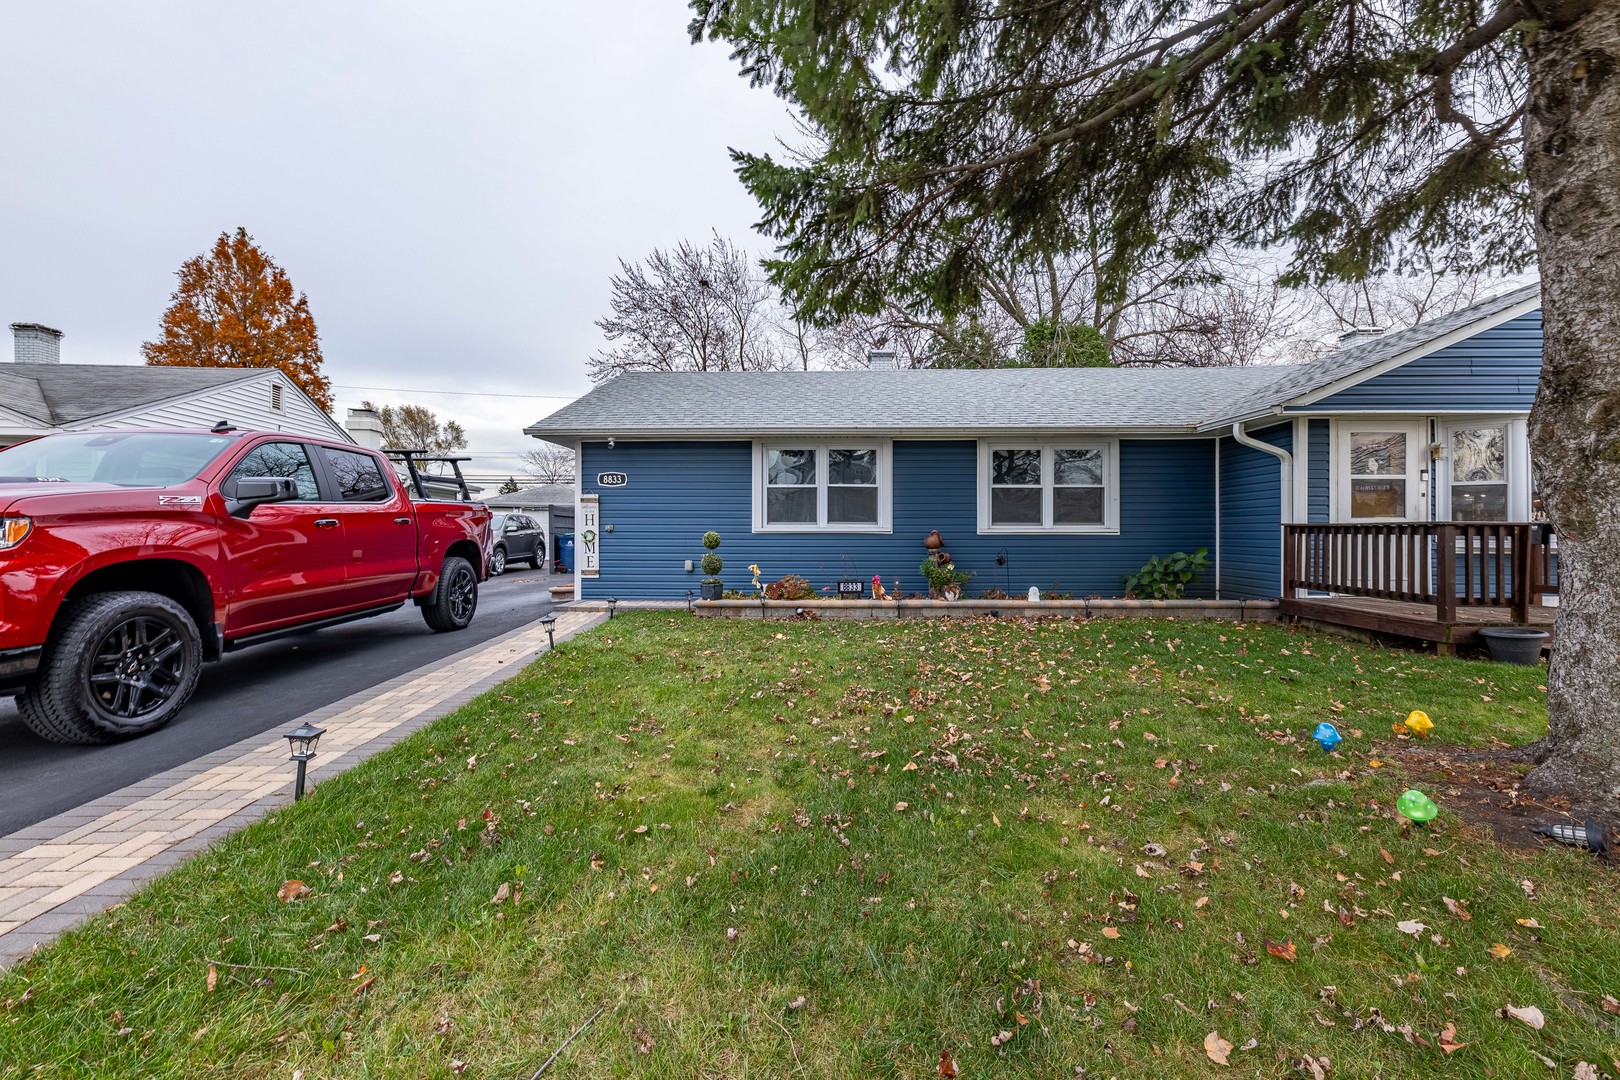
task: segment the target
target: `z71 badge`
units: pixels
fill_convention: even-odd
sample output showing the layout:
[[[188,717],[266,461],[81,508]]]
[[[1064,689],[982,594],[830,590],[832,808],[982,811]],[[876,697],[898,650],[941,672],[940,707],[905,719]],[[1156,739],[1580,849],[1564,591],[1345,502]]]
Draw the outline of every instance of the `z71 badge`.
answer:
[[[158,502],[161,507],[194,508],[200,508],[203,501],[201,496],[187,495],[159,495]]]

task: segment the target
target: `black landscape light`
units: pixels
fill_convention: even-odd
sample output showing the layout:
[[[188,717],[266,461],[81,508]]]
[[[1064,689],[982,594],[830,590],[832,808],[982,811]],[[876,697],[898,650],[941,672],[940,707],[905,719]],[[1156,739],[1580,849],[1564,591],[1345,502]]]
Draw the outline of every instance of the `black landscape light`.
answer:
[[[1559,843],[1582,848],[1590,852],[1601,854],[1607,850],[1608,846],[1605,830],[1600,822],[1590,819],[1581,824],[1561,824],[1533,826],[1531,831],[1536,834],[1550,838]]]
[[[325,733],[325,729],[315,727],[306,721],[285,736],[289,743],[291,750],[290,760],[297,763],[294,794],[295,801],[300,801],[305,793],[307,763],[316,756],[316,750],[320,737]]]
[[[688,589],[686,592],[687,604],[687,610],[690,612],[694,610],[694,594],[692,590]]]
[[[605,599],[608,606],[609,617],[611,620],[614,616],[618,599],[611,596]]]
[[[541,617],[539,621],[546,632],[548,636],[548,649],[555,649],[554,629],[556,618],[555,614],[549,612]]]

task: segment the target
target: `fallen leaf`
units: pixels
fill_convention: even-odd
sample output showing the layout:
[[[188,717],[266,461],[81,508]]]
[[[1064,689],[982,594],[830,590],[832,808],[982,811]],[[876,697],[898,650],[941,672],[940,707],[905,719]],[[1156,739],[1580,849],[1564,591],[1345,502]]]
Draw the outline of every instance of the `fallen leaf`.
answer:
[[[1109,926],[1103,928],[1101,932],[1104,937],[1111,939],[1117,939],[1121,936],[1119,931],[1115,927]]]
[[[1613,1014],[1620,1014],[1620,1001],[1610,995],[1604,995],[1600,1004],[1603,1011]]]
[[[638,1042],[637,1051],[643,1054],[651,1054],[655,1042],[649,1032],[642,1026],[638,1024],[635,1030],[634,1035]]]
[[[1511,1005],[1507,1005],[1495,1014],[1502,1018],[1515,1018],[1537,1030],[1541,1030],[1545,1025],[1545,1020],[1541,1011],[1535,1006],[1516,1007]]]
[[[1600,1074],[1597,1067],[1585,1061],[1581,1061],[1576,1066],[1573,1073],[1573,1080],[1600,1080]]]
[[[907,810],[909,806],[909,803],[905,801],[897,801],[894,805],[894,810],[897,812],[902,812]]]
[[[1438,1037],[1438,1043],[1441,1048],[1447,1055],[1469,1044],[1457,1041],[1457,1035],[1454,1023],[1449,1023]]]
[[[1394,865],[1394,857],[1386,850],[1381,848],[1379,850],[1380,857],[1388,864]]]
[[[1195,908],[1202,908],[1206,906],[1210,903],[1210,896],[1199,896],[1195,902]]]
[[[1203,1043],[1206,1056],[1212,1061],[1218,1064],[1225,1065],[1229,1064],[1228,1057],[1233,1048],[1233,1044],[1221,1038],[1217,1031],[1212,1031],[1205,1036]]]
[[[805,996],[801,995],[787,1003],[787,1009],[796,1010],[802,1008],[806,1002]]]
[[[351,997],[357,997],[363,994],[373,985],[376,980],[376,976],[370,976],[363,981],[357,984],[351,993]]]
[[[339,918],[325,929],[324,933],[340,933],[346,931],[348,927],[348,923],[345,919]]]
[[[643,824],[636,826],[632,831],[637,834],[645,834],[649,829],[648,825]]]
[[[914,771],[918,769],[917,764],[913,761],[908,761],[901,771]]]
[[[1443,896],[1442,899],[1449,913],[1454,916],[1465,921],[1470,921],[1472,916],[1461,902],[1455,900],[1447,896]],[[1521,924],[1525,921],[1520,920]]]
[[[1027,1025],[1030,1021],[1024,1014],[1015,1010],[1013,1015],[1016,1022],[1021,1026]]]
[[[1488,950],[1489,954],[1495,958],[1499,959],[1503,959],[1510,955],[1513,951],[1510,947],[1500,943],[1493,943]]]
[[[279,902],[286,903],[309,894],[311,890],[307,887],[303,881],[295,879],[285,880],[277,894]]]
[[[1297,959],[1296,945],[1290,939],[1282,943],[1266,940],[1265,947],[1267,952],[1277,958],[1292,963]]]
[[[1300,1058],[1293,1060],[1295,1069],[1313,1080],[1327,1080],[1327,1070],[1330,1065],[1329,1059],[1325,1056],[1318,1058],[1303,1054]]]
[[[510,883],[506,882],[502,882],[491,899],[490,904],[498,905],[503,903],[510,898],[512,892]]]
[[[949,1051],[941,1050],[939,1062],[936,1072],[938,1076],[952,1078],[959,1076],[959,1070]]]
[[[1424,924],[1416,920],[1404,920],[1397,923],[1397,929],[1402,932],[1417,937],[1429,928]]]
[[[373,933],[372,934],[364,935],[362,940],[366,942],[375,944],[381,942],[381,934]]]
[[[403,882],[404,878],[403,872],[397,870],[391,874],[388,880],[390,885],[397,885]]]
[[[1525,927],[1539,929],[1543,928],[1535,918],[1520,918],[1515,920],[1517,924]]]
[[[218,980],[218,971],[215,965],[210,964],[207,971],[206,982],[206,990],[209,994],[215,992]]]

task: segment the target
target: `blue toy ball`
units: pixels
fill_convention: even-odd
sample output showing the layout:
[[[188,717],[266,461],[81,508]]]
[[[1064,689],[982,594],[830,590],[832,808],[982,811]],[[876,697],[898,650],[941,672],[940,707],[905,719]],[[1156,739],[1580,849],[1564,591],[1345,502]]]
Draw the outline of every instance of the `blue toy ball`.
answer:
[[[1318,724],[1311,737],[1319,743],[1324,750],[1331,751],[1336,745],[1342,741],[1342,737],[1336,727],[1327,721]]]

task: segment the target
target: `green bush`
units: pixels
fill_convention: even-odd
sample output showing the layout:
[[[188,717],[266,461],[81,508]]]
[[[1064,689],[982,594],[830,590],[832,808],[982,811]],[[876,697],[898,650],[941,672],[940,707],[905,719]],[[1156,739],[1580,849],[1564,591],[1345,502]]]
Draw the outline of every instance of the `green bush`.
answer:
[[[1178,552],[1165,556],[1155,555],[1135,573],[1124,578],[1124,583],[1127,596],[1137,598],[1160,599],[1178,599],[1184,596],[1188,585],[1196,581],[1209,567],[1208,548],[1199,548],[1194,553]]]
[[[956,570],[954,563],[941,563],[931,555],[919,566],[919,571],[928,583],[931,595],[937,596],[950,586],[964,586],[971,578],[972,574]]]

